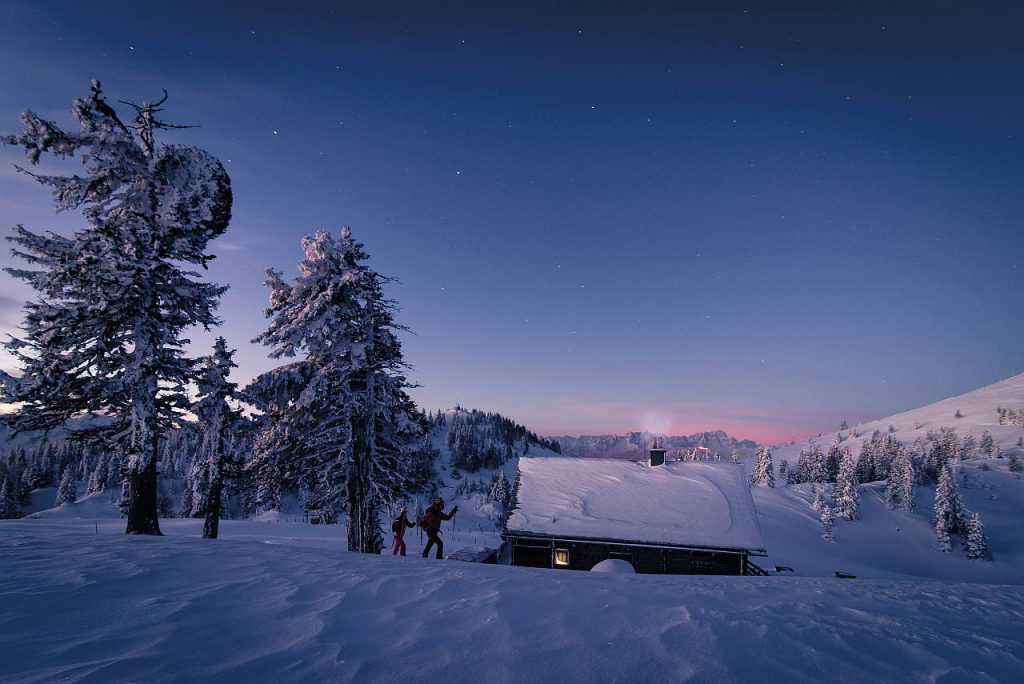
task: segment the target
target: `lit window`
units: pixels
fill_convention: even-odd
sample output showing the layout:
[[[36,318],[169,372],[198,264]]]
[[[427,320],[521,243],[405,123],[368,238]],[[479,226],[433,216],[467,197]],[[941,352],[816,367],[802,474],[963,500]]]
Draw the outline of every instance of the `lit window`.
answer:
[[[554,551],[554,563],[556,567],[567,567],[569,564],[569,553],[568,549],[564,549],[556,548]]]

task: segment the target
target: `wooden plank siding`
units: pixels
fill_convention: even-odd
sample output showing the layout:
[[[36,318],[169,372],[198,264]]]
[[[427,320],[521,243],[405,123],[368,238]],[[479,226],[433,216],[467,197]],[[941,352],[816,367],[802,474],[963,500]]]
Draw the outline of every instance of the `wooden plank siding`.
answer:
[[[742,575],[747,572],[749,551],[744,550],[691,548],[649,545],[609,540],[581,540],[557,539],[540,536],[524,536],[508,534],[503,537],[510,547],[507,556],[511,565],[531,567],[579,570],[588,571],[599,562],[613,558],[625,560],[631,564],[637,573],[661,574]],[[554,561],[555,549],[566,549],[570,553],[568,566],[556,566]]]

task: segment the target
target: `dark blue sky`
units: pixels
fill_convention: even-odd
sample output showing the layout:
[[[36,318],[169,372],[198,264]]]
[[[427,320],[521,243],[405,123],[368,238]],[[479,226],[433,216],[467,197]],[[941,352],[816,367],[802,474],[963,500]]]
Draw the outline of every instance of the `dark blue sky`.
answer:
[[[233,179],[236,202],[232,228],[217,244],[213,278],[233,286],[222,305],[225,335],[239,350],[243,380],[272,365],[261,348],[247,342],[264,327],[262,270],[270,265],[293,273],[302,234],[351,224],[377,269],[402,281],[392,292],[402,306],[401,320],[417,333],[404,341],[421,404],[430,409],[456,403],[503,412],[544,433],[724,428],[746,438],[781,440],[835,428],[840,420],[877,417],[959,393],[1024,370],[1024,233],[1024,90],[1024,12],[1014,3],[890,3],[831,9],[826,4],[622,3],[408,3],[230,3],[40,3],[7,1],[0,29],[0,130],[13,131],[23,107],[68,124],[70,99],[87,94],[90,78],[101,78],[111,99],[145,100],[170,90],[167,116],[202,127],[173,135],[222,157]],[[18,153],[0,150],[0,213],[6,225],[73,229],[75,217],[53,217],[45,191],[9,170]],[[26,290],[3,275],[0,325],[14,326]]]

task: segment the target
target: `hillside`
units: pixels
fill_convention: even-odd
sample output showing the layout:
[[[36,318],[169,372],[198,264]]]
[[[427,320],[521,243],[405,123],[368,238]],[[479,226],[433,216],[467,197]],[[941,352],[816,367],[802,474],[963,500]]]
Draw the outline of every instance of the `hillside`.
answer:
[[[1000,425],[999,407],[1008,408],[1024,414],[1024,373],[996,383],[919,408],[821,435],[801,443],[781,447],[774,452],[776,457],[794,462],[800,451],[814,443],[825,449],[840,435],[856,455],[864,439],[869,439],[874,432],[890,433],[890,426],[894,429],[891,433],[894,438],[909,445],[919,438],[926,438],[929,432],[938,432],[944,427],[954,429],[961,440],[969,434],[978,442],[987,431],[999,446],[1004,456],[1014,453],[1024,454],[1024,449],[1018,442],[1024,441],[1024,415],[1019,416],[1015,425]]]

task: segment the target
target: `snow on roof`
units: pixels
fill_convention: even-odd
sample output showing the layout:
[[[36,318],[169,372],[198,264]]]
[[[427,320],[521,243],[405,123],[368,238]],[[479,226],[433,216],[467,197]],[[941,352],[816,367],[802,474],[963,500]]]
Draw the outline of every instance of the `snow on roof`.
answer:
[[[673,545],[755,550],[765,549],[753,502],[742,466],[730,463],[694,462],[672,462],[653,467],[646,463],[616,459],[557,457],[519,458],[520,479],[516,507],[509,517],[507,528],[510,533],[525,533],[571,539],[602,539]]]

